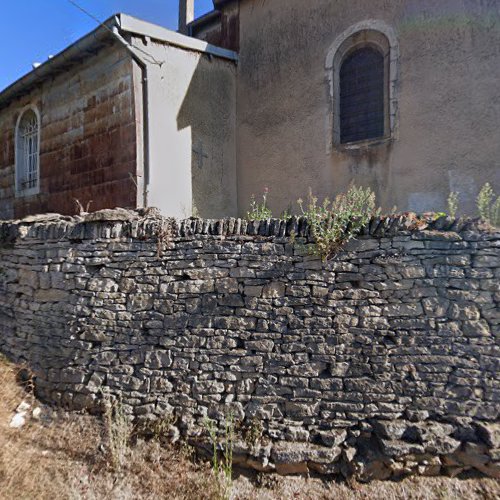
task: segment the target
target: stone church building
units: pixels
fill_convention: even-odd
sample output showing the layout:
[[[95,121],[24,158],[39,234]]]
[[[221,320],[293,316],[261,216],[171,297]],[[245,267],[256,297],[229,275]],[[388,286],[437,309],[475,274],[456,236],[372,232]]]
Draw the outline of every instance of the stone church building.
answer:
[[[277,215],[311,190],[320,197],[331,196],[353,183],[372,187],[382,208],[419,211],[444,210],[449,191],[459,191],[462,210],[474,213],[474,200],[485,181],[500,190],[500,0],[214,0],[214,11],[194,20],[193,0],[181,0],[179,33],[119,13],[0,93],[0,218],[8,219],[41,212],[76,213],[79,205],[94,211],[102,208],[156,206],[166,215],[187,216],[195,210],[204,217],[244,215],[252,194],[259,195],[267,185],[271,209]]]

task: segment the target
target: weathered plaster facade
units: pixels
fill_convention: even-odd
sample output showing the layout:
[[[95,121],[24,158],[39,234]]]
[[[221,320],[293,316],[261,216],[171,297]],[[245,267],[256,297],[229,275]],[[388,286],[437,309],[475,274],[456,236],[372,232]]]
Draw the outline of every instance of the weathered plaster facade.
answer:
[[[269,186],[271,207],[278,213],[306,193],[309,186],[321,197],[344,190],[351,181],[372,186],[382,207],[418,210],[444,210],[450,190],[459,191],[462,208],[469,213],[475,213],[474,200],[481,186],[488,181],[499,191],[500,181],[498,127],[500,110],[500,3],[494,2],[443,0],[307,0],[228,1],[217,0],[223,13],[237,10],[239,18],[239,53],[237,115],[238,189],[240,214],[246,210],[252,193],[261,193],[264,185]],[[342,34],[350,34],[355,26],[377,30],[382,26],[388,27],[398,48],[390,53],[391,91],[393,95],[391,112],[392,132],[389,139],[366,145],[335,147],[333,124],[335,118],[332,91],[332,47],[340,47]]]
[[[160,64],[148,64],[149,153],[150,171],[147,183],[147,205],[160,208],[163,213],[179,217],[190,216],[194,207],[201,214],[213,217],[220,217],[237,212],[236,195],[236,68],[234,62],[214,57],[195,51],[183,50],[165,43],[151,42],[145,47],[141,39],[134,39],[133,44],[147,50]],[[139,79],[135,84],[143,85]]]

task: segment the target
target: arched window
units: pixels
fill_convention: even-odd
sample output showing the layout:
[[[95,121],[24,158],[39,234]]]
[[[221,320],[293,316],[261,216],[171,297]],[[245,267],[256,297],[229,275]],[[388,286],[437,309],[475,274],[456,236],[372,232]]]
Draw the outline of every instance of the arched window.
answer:
[[[385,113],[384,64],[384,55],[376,49],[371,47],[366,47],[356,50],[346,57],[340,69],[340,140],[342,144],[370,139],[384,137]]]
[[[386,140],[396,139],[398,110],[397,99],[399,64],[399,48],[395,34],[391,27],[379,20],[366,20],[350,27],[337,37],[327,53],[325,68],[328,85],[329,103],[327,118],[327,129],[329,134],[327,152],[335,149],[344,151],[381,144]]]
[[[28,108],[19,117],[16,129],[16,193],[22,196],[36,194],[39,190],[39,177],[40,173],[39,164],[40,122],[38,114],[33,108]]]

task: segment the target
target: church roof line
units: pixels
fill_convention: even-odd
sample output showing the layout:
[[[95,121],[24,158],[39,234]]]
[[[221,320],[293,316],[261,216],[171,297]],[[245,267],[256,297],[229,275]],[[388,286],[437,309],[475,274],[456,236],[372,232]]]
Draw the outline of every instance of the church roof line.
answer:
[[[238,61],[238,56],[235,52],[212,45],[200,40],[194,39],[157,25],[133,17],[128,15],[119,13],[109,18],[94,30],[87,34],[17,80],[0,92],[0,109],[4,108],[14,99],[22,96],[31,91],[34,86],[47,79],[62,73],[74,65],[92,55],[98,50],[114,42],[114,30],[125,33],[147,37],[182,49],[194,51],[234,61]]]

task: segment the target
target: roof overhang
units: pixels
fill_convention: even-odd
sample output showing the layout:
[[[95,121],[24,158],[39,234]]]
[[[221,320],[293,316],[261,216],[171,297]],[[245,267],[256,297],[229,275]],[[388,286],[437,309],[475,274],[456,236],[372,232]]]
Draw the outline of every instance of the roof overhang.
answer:
[[[213,45],[198,39],[193,38],[151,23],[127,15],[119,14],[120,24],[120,30],[132,34],[143,36],[174,46],[185,49],[208,54],[233,61],[238,61],[238,55],[236,52]]]
[[[75,42],[59,53],[25,75],[0,92],[0,109],[6,107],[11,101],[28,93],[36,86],[48,79],[56,76],[64,72],[74,65],[79,63],[91,56],[96,55],[97,51],[116,42],[115,31],[127,34],[149,37],[151,39],[187,50],[204,53],[236,62],[239,58],[236,53],[178,33],[124,14],[118,14],[111,17],[94,30]]]
[[[91,55],[95,55],[96,51],[105,46],[112,44],[112,31],[117,22],[115,15],[100,26],[59,53],[46,61],[19,79],[3,90],[0,94],[0,109],[4,108],[13,99],[21,97],[30,91],[37,84],[49,78],[62,73],[74,64],[79,62]]]

